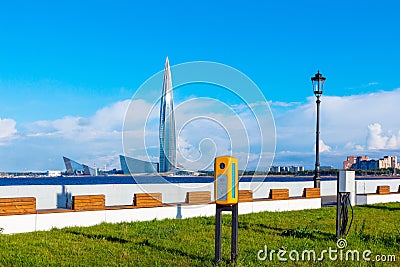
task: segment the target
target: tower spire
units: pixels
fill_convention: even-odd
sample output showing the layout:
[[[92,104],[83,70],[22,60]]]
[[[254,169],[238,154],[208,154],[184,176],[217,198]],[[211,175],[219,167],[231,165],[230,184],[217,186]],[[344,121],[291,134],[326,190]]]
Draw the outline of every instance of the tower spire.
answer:
[[[167,172],[176,167],[176,145],[175,124],[173,104],[173,93],[172,80],[168,56],[167,55],[165,64],[163,84],[161,100],[160,113],[159,140],[160,138],[160,153],[159,172]]]

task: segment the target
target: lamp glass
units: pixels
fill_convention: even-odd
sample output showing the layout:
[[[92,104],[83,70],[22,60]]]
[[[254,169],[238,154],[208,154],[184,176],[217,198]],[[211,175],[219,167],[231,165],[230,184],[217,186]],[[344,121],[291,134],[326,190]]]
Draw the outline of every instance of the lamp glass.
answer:
[[[313,91],[316,96],[321,96],[323,92],[324,81],[327,79],[321,76],[323,75],[319,73],[319,70],[318,72],[315,76],[311,78],[312,81]]]

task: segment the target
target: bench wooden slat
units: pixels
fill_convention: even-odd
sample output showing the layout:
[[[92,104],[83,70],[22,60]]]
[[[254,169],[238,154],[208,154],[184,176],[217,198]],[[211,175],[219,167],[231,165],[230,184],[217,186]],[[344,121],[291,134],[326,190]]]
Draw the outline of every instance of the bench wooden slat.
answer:
[[[0,206],[3,207],[11,206],[20,205],[34,205],[37,203],[35,202],[23,202],[17,201],[19,202],[12,202],[4,203],[0,203]]]
[[[162,193],[137,193],[135,194],[134,195],[134,200],[133,202],[134,206],[141,207],[157,207],[162,206]]]
[[[32,203],[33,204],[29,203],[24,203],[26,204],[18,204],[14,205],[0,206],[0,209],[6,209],[4,210],[11,209],[18,209],[29,208],[33,208],[36,206]],[[10,204],[12,204],[11,202]]]
[[[253,200],[253,195],[252,190],[239,190],[239,202],[252,202]]]
[[[81,210],[79,211],[88,210],[86,211],[93,210],[104,210],[105,208],[105,195],[79,195],[75,196],[72,196],[72,209],[75,210]]]
[[[106,200],[105,199],[101,200],[99,199],[95,199],[91,201],[89,200],[85,200],[81,201],[83,200],[78,200],[74,199],[76,203],[83,204],[98,203],[102,203]]]
[[[269,198],[275,200],[282,200],[289,199],[289,189],[270,189],[270,193]]]
[[[390,186],[377,186],[377,190],[376,193],[379,194],[390,194]]]
[[[78,203],[100,203],[105,201],[105,199],[85,199],[81,200],[77,199],[73,199]]]
[[[32,197],[20,197],[18,198],[0,198],[0,215],[12,215],[25,214],[29,214],[36,213],[36,198]]]
[[[4,209],[0,208],[0,213],[16,212],[20,212],[23,213],[23,211],[36,212],[36,209],[31,207],[21,207],[17,208],[9,209]]]
[[[75,200],[82,201],[88,201],[99,200],[103,200],[105,199],[105,195],[86,195],[84,196],[80,195],[76,195],[78,196],[73,196]]]
[[[75,198],[75,200],[79,202],[84,202],[82,203],[87,202],[100,201],[100,202],[105,200],[105,198],[89,198],[81,199]]]
[[[78,211],[91,211],[100,210],[104,210],[104,207],[100,206],[91,206],[89,207],[77,207],[73,210]]]
[[[5,213],[7,213],[9,211],[21,211],[22,214],[24,210],[34,211],[35,213],[36,209],[36,205],[17,205],[19,206],[14,206],[0,207],[0,212]]]
[[[319,198],[321,197],[320,192],[320,188],[304,188],[303,194],[302,196],[306,198]]]
[[[75,200],[76,203],[84,204],[97,203],[102,203],[106,200],[105,199],[99,200],[101,199],[94,199],[90,201],[91,200],[80,200],[72,199]]]
[[[8,210],[13,209],[18,209],[31,208],[35,208],[35,205],[33,204],[27,204],[23,205],[17,205],[9,206],[11,205],[5,206],[0,206],[0,209]]]
[[[36,202],[36,198],[32,197],[18,197],[14,198],[0,198],[0,205],[1,203],[18,202]]]
[[[77,204],[79,205],[74,205],[73,210],[82,210],[94,208],[98,209],[101,208],[101,209],[105,209],[105,205],[101,204],[97,204],[85,205],[81,205]]]
[[[187,192],[186,197],[186,202],[190,204],[206,204],[211,202],[211,192],[209,191],[198,191],[196,192]]]

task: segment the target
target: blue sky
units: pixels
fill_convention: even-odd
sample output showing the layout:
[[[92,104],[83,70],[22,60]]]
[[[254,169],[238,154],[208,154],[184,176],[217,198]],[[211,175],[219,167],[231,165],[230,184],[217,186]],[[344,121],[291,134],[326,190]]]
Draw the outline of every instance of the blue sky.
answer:
[[[388,99],[398,99],[400,53],[398,49],[400,41],[398,13],[400,3],[394,1],[179,1],[63,1],[13,1],[0,3],[0,117],[3,121],[0,138],[0,170],[63,168],[61,158],[64,153],[83,161],[92,161],[97,158],[100,166],[107,161],[106,149],[116,154],[122,151],[117,145],[115,149],[94,142],[86,154],[79,150],[56,151],[55,147],[64,143],[66,139],[33,140],[31,136],[47,136],[37,128],[43,120],[48,124],[67,118],[93,118],[106,107],[120,107],[118,103],[130,99],[140,85],[155,73],[162,70],[167,54],[172,65],[199,60],[220,62],[240,70],[255,82],[270,102],[277,126],[277,152],[276,163],[289,164],[298,162],[312,167],[312,135],[314,124],[311,111],[313,102],[310,79],[319,68],[327,78],[322,106],[327,121],[322,126],[322,138],[329,148],[322,163],[339,166],[344,153],[359,153],[381,156],[388,153],[397,154],[399,127],[393,121],[397,113],[396,104],[387,107]],[[356,127],[360,133],[348,140],[336,140],[337,132],[349,130],[343,127]],[[361,109],[370,98],[383,100],[364,111],[371,120],[364,120]],[[349,125],[336,124],[331,117],[341,115],[357,122]],[[304,146],[296,143],[299,125],[305,128],[306,141]],[[39,163],[28,163],[32,155],[43,155]],[[290,124],[292,111],[297,114],[307,114]],[[349,104],[336,111],[335,107],[344,102]],[[288,134],[296,124],[297,133]],[[381,116],[376,116],[367,112],[378,111]],[[120,126],[116,124],[110,130],[115,131]],[[358,101],[359,106],[353,105],[351,100]]]

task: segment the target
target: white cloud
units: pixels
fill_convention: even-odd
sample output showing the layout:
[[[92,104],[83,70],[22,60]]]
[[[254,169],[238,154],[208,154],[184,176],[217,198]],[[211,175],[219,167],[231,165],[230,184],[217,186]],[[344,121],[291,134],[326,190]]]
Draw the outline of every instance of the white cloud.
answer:
[[[99,110],[92,117],[77,117],[69,116],[54,120],[44,120],[22,125],[23,131],[19,133],[19,138],[11,144],[13,148],[7,160],[0,162],[0,168],[9,170],[28,169],[64,169],[62,156],[66,156],[90,166],[96,165],[102,168],[106,163],[109,168],[119,168],[118,154],[124,154],[140,159],[157,161],[159,150],[158,128],[159,120],[159,105],[154,105],[143,100],[137,100],[133,101],[125,100],[110,105]],[[254,116],[246,106],[229,106],[217,100],[196,98],[176,104],[175,109],[176,128],[180,152],[178,156],[178,162],[188,169],[202,169],[211,167],[215,156],[232,154],[241,157],[241,167],[245,167],[248,163],[256,167],[262,142],[269,144],[274,140],[274,134],[268,134],[264,140],[260,134],[259,125],[254,122]],[[265,108],[265,104],[258,103],[248,105],[254,110]],[[264,152],[265,158],[271,160],[271,155]],[[35,161],[30,160],[35,157]]]
[[[17,133],[16,126],[16,122],[12,119],[6,119],[8,118],[2,119],[0,117],[0,139],[3,139],[12,137]]]
[[[368,131],[369,129],[368,136],[368,141],[367,141],[369,150],[370,149],[382,149],[386,147],[386,144],[388,140],[388,137],[384,136],[382,136],[382,128],[380,124],[379,123],[375,123],[373,124],[368,125]]]
[[[391,134],[385,133],[383,132],[381,124],[377,123],[373,123],[373,124],[368,125],[368,130],[367,141],[368,149],[396,149],[400,148],[400,132],[397,134]]]
[[[94,116],[88,118],[78,117],[73,117],[69,116],[51,121],[38,121],[28,125],[26,125],[28,136],[45,136],[52,135],[59,136],[66,139],[74,139],[83,142],[100,139],[117,133],[121,133],[126,110],[130,101],[126,100],[124,101],[116,102],[97,111]]]
[[[321,109],[320,134],[322,140],[328,143],[330,148],[321,159],[322,162],[328,154],[337,156],[332,163],[338,167],[346,154],[355,154],[362,151],[365,154],[376,153],[371,150],[382,149],[387,150],[400,148],[400,126],[395,118],[400,112],[400,88],[392,91],[384,91],[368,94],[356,95],[339,97],[337,96],[322,96]],[[277,151],[288,150],[292,151],[305,152],[310,151],[309,148],[315,146],[315,134],[316,110],[315,97],[310,97],[307,103],[295,107],[291,109],[276,111],[274,113],[277,130]],[[386,152],[381,152],[382,157]],[[326,166],[330,163],[326,161]]]
[[[106,163],[109,167],[119,168],[118,155],[124,152],[128,155],[146,160],[146,148],[151,160],[158,160],[158,125],[159,107],[143,100],[136,100],[128,107],[130,100],[125,100],[110,105],[99,110],[91,117],[66,117],[51,121],[39,121],[26,125],[20,125],[17,133],[16,122],[10,119],[0,119],[0,139],[9,140],[0,146],[0,153],[9,155],[0,162],[0,169],[25,169],[21,164],[31,164],[28,169],[64,168],[61,156],[65,155],[90,165],[96,161],[97,166],[102,166]],[[340,166],[346,155],[351,155],[359,153],[380,156],[400,148],[400,127],[395,116],[400,113],[400,89],[390,91],[385,91],[369,94],[339,97],[335,96],[322,96],[321,111],[321,139],[320,148],[322,165]],[[233,152],[244,161],[252,165],[256,164],[259,153],[257,149],[261,142],[270,142],[276,136],[270,131],[268,136],[259,137],[259,127],[249,109],[242,105],[229,106],[215,100],[205,101],[186,101],[182,104],[177,103],[175,107],[177,124],[178,142],[183,157],[192,162],[202,157],[205,165],[212,157]],[[275,103],[273,107],[276,127],[277,145],[276,163],[300,164],[313,167],[315,144],[315,97],[310,97],[305,104]],[[249,108],[266,108],[258,103],[250,103]],[[267,123],[261,126],[268,129],[272,125]],[[271,154],[263,153],[267,156],[271,159]],[[200,119],[191,121],[195,116]],[[128,109],[127,118],[124,112]]]
[[[229,105],[216,99],[194,97],[175,104],[175,113],[178,156],[178,163],[188,169],[195,170],[209,168],[216,156],[232,154],[238,156],[241,152],[249,155],[246,160],[241,162],[241,167],[245,167],[248,163],[255,167],[257,163],[253,157],[262,151],[261,146],[269,145],[268,149],[274,149],[275,135],[272,116],[268,119],[260,118],[262,121],[261,126],[269,123],[269,127],[264,127],[266,134],[265,138],[261,134],[260,127],[251,111],[258,112],[266,110],[266,103],[255,103],[235,105]],[[139,111],[137,107],[130,107],[128,113],[129,121],[124,130],[124,152],[129,156],[138,158],[147,152],[150,158],[158,155],[158,134],[159,112],[158,105],[154,106],[145,103]],[[142,129],[134,127],[130,125],[142,125]],[[271,155],[268,160],[271,161]]]
[[[320,153],[329,152],[333,149],[329,146],[330,145],[325,144],[323,140],[319,140],[319,149]],[[314,152],[316,151],[315,144],[314,146]]]
[[[214,99],[202,99],[197,98],[186,101],[176,106],[175,113],[178,137],[178,141],[184,141],[180,145],[189,149],[195,155],[201,155],[198,161],[198,166],[187,160],[180,163],[185,166],[192,165],[192,169],[201,169],[210,165],[215,156],[228,155],[233,155],[244,159],[239,163],[241,169],[247,167],[254,168],[259,164],[254,158],[260,159],[260,153],[274,152],[275,136],[273,120],[267,111],[265,103],[251,103],[247,105],[235,105],[231,106]],[[269,153],[269,158],[266,156],[262,159],[270,163],[272,158]],[[261,122],[256,120],[255,115],[260,113],[264,115],[258,118]],[[248,156],[242,157],[243,152]],[[260,127],[265,127],[261,132]]]
[[[99,110],[92,117],[75,117],[69,116],[51,121],[47,120],[38,121],[21,126],[21,130],[16,138],[1,148],[8,150],[0,151],[2,155],[7,153],[7,157],[2,159],[0,167],[3,170],[23,170],[27,169],[31,170],[64,169],[62,156],[70,157],[80,162],[93,166],[95,162],[97,166],[102,167],[106,164],[110,168],[119,168],[118,155],[123,153],[122,144],[122,128],[126,109],[130,101],[127,100],[114,103]],[[15,126],[15,122],[11,120],[0,120],[1,135],[6,136],[10,136],[16,133]]]
[[[290,102],[274,101],[268,101],[268,103],[272,108],[275,107],[283,107],[285,108],[290,107],[297,106],[301,104],[300,102]]]
[[[320,142],[321,164],[339,166],[347,154],[363,153],[372,155],[376,149],[392,149],[400,147],[400,128],[393,116],[400,112],[400,89],[390,91],[384,91],[375,93],[340,97],[336,96],[323,96],[321,106],[321,138]],[[258,125],[254,123],[251,112],[242,105],[238,105],[230,107],[214,100],[208,101],[186,101],[182,104],[176,104],[177,132],[183,129],[178,138],[178,144],[187,160],[196,160],[204,153],[217,154],[235,152],[243,159],[248,158],[250,162],[257,153],[254,148],[262,142],[274,136],[265,136],[261,139],[257,137]],[[315,149],[315,97],[310,97],[306,104],[273,102],[271,108],[278,107],[274,111],[275,122],[277,129],[277,142],[278,160],[294,162],[296,159],[301,164],[312,166]],[[158,147],[158,106],[156,105],[149,119],[147,129],[145,133],[147,146]],[[151,108],[151,105],[143,101],[137,104],[135,112],[139,116],[131,116],[136,124],[132,121],[132,125],[140,126],[135,119],[144,115],[139,113]],[[201,116],[215,120],[221,126],[202,120],[193,121],[186,125],[184,125],[196,116]],[[137,140],[132,135],[129,139],[133,146]],[[257,108],[260,103],[249,103],[250,107]],[[209,137],[212,142],[201,143]],[[382,131],[382,125],[386,127],[386,131]],[[280,151],[293,151],[288,154]],[[230,138],[233,143],[225,141]],[[244,158],[243,153],[249,156]],[[246,140],[251,140],[248,145]],[[157,149],[153,149],[156,154]],[[305,155],[302,159],[301,155]]]
[[[344,147],[345,151],[360,151],[360,152],[365,150],[364,146],[356,144],[352,142],[347,142],[349,143],[346,143]]]

